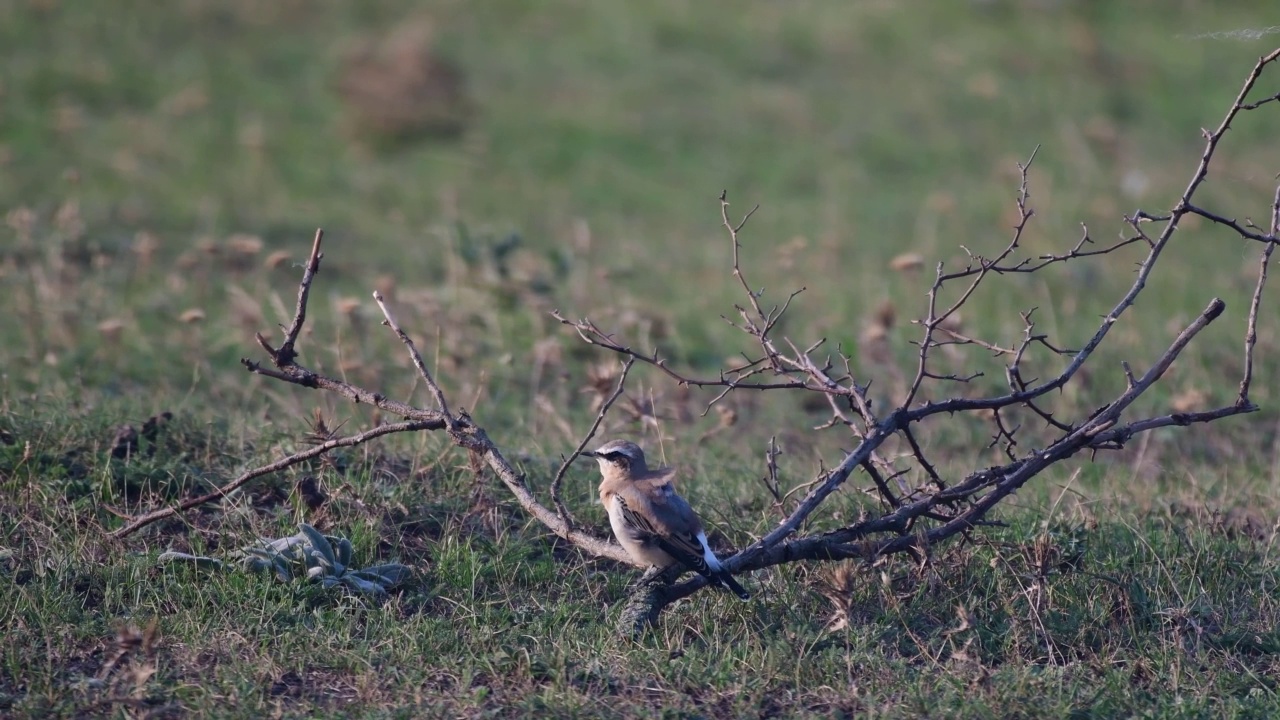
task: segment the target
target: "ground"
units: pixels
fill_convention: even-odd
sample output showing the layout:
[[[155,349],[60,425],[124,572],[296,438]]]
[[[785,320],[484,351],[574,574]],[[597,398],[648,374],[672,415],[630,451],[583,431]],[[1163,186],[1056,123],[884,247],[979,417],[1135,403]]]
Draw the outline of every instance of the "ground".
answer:
[[[252,336],[288,322],[314,229],[326,229],[325,256],[299,350],[307,365],[426,407],[432,402],[369,294],[386,294],[453,402],[477,419],[543,498],[558,462],[585,432],[619,365],[549,316],[587,317],[688,372],[708,376],[752,346],[725,321],[742,301],[716,199],[724,190],[736,215],[761,205],[742,233],[742,265],[768,305],[803,287],[779,333],[847,350],[884,398],[911,360],[934,264],[999,250],[1012,232],[1019,165],[1032,155],[1027,255],[1065,251],[1087,230],[1099,242],[1120,236],[1124,213],[1168,211],[1192,175],[1206,128],[1217,125],[1256,59],[1280,43],[1254,3],[956,2],[929,7],[893,2],[698,3],[214,1],[86,3],[19,0],[0,4],[0,298],[0,628],[0,716],[258,716],[961,717],[1267,717],[1277,714],[1277,336],[1273,293],[1263,296],[1253,414],[1208,426],[1152,432],[1115,453],[1071,459],[1034,480],[995,512],[1004,524],[934,548],[926,563],[895,555],[878,563],[775,566],[747,577],[750,604],[707,590],[669,609],[647,637],[621,640],[613,622],[637,570],[590,557],[554,537],[437,432],[385,439],[251,482],[239,494],[117,541],[104,537],[124,520],[304,447],[317,419],[346,433],[388,419],[335,397],[247,374],[239,358],[266,360]],[[681,487],[722,548],[745,546],[779,521],[763,478],[765,449],[776,435],[784,486],[804,485],[852,444],[815,404],[784,394],[732,395],[703,416],[712,393],[680,387],[657,370],[638,368],[603,434],[641,441],[651,456],[685,469]],[[1215,295],[1228,305],[1134,412],[1198,409],[1232,402],[1258,249],[1206,223],[1190,222],[1080,381],[1057,400],[1078,413],[1125,387],[1121,360],[1142,371]],[[1132,280],[1138,249],[1032,276],[997,277],[962,310],[967,330],[1015,343],[1026,309],[1066,347],[1082,343]],[[356,564],[404,562],[415,576],[383,600],[254,574],[159,563],[166,549],[227,558],[246,545],[295,533],[303,521],[354,543]],[[1224,143],[1201,201],[1229,217],[1265,219],[1280,166],[1272,111],[1240,119]],[[939,419],[924,438],[948,478],[998,462],[985,425]],[[586,463],[565,479],[568,505],[601,534],[608,528]],[[816,530],[879,508],[857,477],[812,524]],[[1001,387],[1000,362],[987,359],[975,391]]]

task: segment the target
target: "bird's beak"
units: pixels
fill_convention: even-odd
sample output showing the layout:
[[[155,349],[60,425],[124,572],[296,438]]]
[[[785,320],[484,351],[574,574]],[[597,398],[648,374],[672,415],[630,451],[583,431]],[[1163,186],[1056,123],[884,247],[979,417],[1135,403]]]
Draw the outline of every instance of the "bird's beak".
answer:
[[[579,455],[579,457],[594,459],[598,457],[597,453],[592,451],[582,451]]]

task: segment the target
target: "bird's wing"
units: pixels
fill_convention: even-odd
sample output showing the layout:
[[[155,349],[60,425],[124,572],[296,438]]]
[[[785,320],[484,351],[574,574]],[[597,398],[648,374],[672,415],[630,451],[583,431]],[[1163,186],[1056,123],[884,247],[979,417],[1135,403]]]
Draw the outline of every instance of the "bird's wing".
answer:
[[[705,557],[706,550],[699,536],[701,529],[695,514],[684,500],[673,492],[667,484],[637,490],[629,499],[619,494],[618,500],[624,522],[644,540],[653,543],[690,569],[704,575],[709,574],[711,570]]]
[[[637,539],[643,542],[651,542],[683,565],[733,593],[743,600],[749,599],[750,595],[722,566],[707,542],[698,517],[685,500],[673,490],[674,473],[667,470],[637,481],[618,494],[616,500],[624,523]]]

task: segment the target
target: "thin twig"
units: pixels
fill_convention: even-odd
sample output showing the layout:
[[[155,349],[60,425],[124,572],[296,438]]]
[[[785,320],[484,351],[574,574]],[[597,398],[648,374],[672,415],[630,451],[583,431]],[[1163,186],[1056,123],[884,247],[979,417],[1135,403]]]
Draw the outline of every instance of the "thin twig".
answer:
[[[613,404],[623,393],[628,376],[635,363],[635,358],[627,358],[623,365],[618,381],[612,393],[605,399],[588,431],[571,454],[563,460],[550,485],[550,495],[561,520],[569,527],[576,526],[576,521],[561,498],[561,488],[563,480],[570,466],[581,454],[594,437]]]
[[[766,449],[765,456],[765,462],[767,474],[761,480],[779,508],[781,508],[782,499],[777,461],[782,452],[777,445],[776,436],[772,436]]]
[[[822,392],[821,388],[808,385],[804,380],[769,383],[744,383],[735,378],[722,377],[715,379],[694,377],[685,375],[671,368],[665,359],[656,352],[649,354],[640,352],[626,345],[614,341],[611,336],[598,328],[588,319],[574,321],[567,318],[556,309],[549,314],[558,321],[573,328],[584,342],[634,359],[657,368],[680,384],[699,387],[721,387],[736,390],[757,390],[807,389]]]
[[[384,324],[389,326],[407,348],[413,363],[426,384],[436,403],[441,413],[452,426],[454,421],[444,393],[426,366],[424,361],[412,340],[397,324],[380,292],[375,290],[372,294],[384,316]]]
[[[994,259],[989,260],[971,254],[971,261],[967,267],[957,272],[943,273],[944,265],[940,261],[936,268],[934,282],[928,293],[927,316],[921,324],[924,329],[922,339],[918,342],[917,370],[901,406],[908,407],[914,402],[924,381],[929,378],[956,379],[950,376],[933,375],[927,369],[930,351],[937,345],[933,338],[935,331],[965,305],[990,273],[994,270],[1020,246],[1023,235],[1034,213],[1029,206],[1028,172],[1039,150],[1037,145],[1026,162],[1018,164],[1021,180],[1016,200],[1019,217],[1010,240]],[[968,285],[962,290],[960,296],[942,312],[938,312],[938,300],[941,289],[949,281],[971,277]]]
[[[253,479],[282,470],[305,461],[325,454],[336,448],[355,446],[383,436],[397,433],[441,429],[445,426],[442,420],[432,421],[408,421],[379,426],[358,434],[330,440],[276,461],[253,469],[207,494],[185,500],[175,505],[157,510],[132,518],[129,523],[109,534],[112,539],[122,539],[150,524],[202,505],[224,498]]]
[[[285,332],[285,338],[279,350],[271,355],[278,366],[291,364],[296,357],[295,344],[305,321],[308,298],[311,285],[320,267],[320,262],[323,257],[321,246],[323,238],[323,229],[318,228],[315,233],[310,254],[304,270],[304,274],[300,284],[295,314],[291,324]]]
[[[439,411],[420,408],[387,398],[384,394],[353,385],[341,380],[318,374],[294,363],[286,366],[278,371],[263,367],[257,362],[242,358],[241,363],[249,372],[285,382],[312,389],[324,390],[338,394],[357,404],[367,404],[389,413],[411,420],[438,420],[447,423],[447,419]]]
[[[1238,395],[1237,403],[1241,405],[1250,404],[1249,393],[1252,380],[1254,355],[1257,338],[1257,325],[1258,313],[1264,288],[1267,280],[1268,267],[1271,256],[1276,246],[1274,242],[1265,246],[1260,256],[1258,277],[1251,299],[1246,328],[1243,369]],[[1272,206],[1270,232],[1273,237],[1280,233],[1280,187],[1277,187]]]

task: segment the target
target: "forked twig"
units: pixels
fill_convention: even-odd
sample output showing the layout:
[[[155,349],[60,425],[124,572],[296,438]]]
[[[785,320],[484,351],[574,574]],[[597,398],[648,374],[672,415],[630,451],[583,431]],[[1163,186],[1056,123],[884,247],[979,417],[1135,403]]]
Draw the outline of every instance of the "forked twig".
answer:
[[[617,383],[612,393],[605,399],[588,431],[571,454],[563,460],[554,476],[550,486],[550,495],[561,520],[571,528],[576,525],[576,521],[561,498],[561,490],[563,479],[572,463],[578,458],[595,435],[612,406],[623,393],[628,376],[636,360],[630,357],[625,360]]]
[[[446,398],[442,390],[431,374],[411,338],[397,324],[380,292],[374,291],[372,295],[377,303],[385,318],[384,322],[397,336],[406,347],[413,363],[426,384],[440,411],[449,423],[453,424],[453,417],[450,412]]]
[[[323,229],[317,229],[313,238],[313,243],[299,288],[294,317],[290,325],[285,331],[285,338],[279,350],[274,350],[260,333],[256,336],[259,343],[271,355],[278,365],[291,363],[296,357],[295,344],[305,321],[310,288],[319,269],[322,257],[321,246],[323,239]]]

